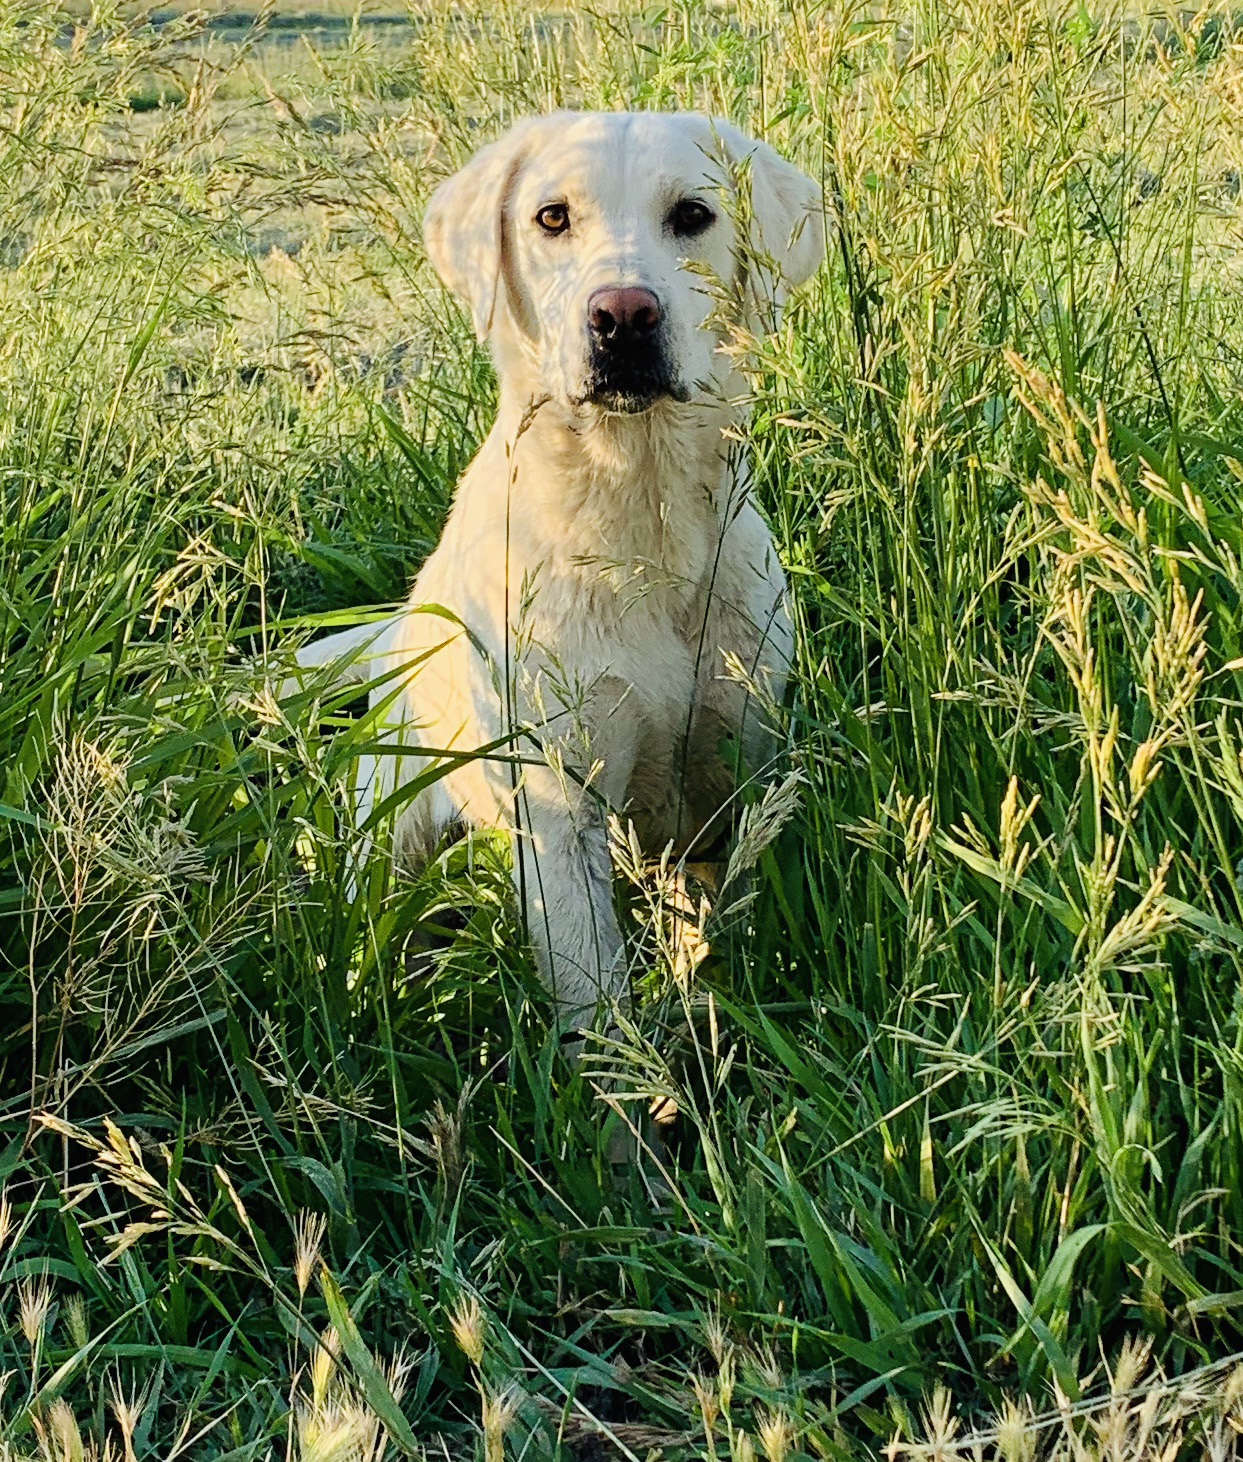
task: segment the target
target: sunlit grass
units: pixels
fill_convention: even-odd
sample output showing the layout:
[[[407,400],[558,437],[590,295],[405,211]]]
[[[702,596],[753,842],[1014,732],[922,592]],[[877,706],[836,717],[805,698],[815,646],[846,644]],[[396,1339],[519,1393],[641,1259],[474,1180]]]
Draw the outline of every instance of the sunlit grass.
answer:
[[[0,11],[0,824],[1,1420],[14,1456],[363,1458],[414,1449],[499,1458],[558,1447],[777,1461],[867,1455],[1130,1458],[1238,1451],[1243,1326],[1243,703],[1243,403],[1243,43],[1226,8],[1152,15],[1129,6],[957,0],[900,8],[677,5],[661,11],[415,6],[409,28],[356,26],[325,36],[203,32],[192,16],[152,29],[105,5],[83,25],[34,0]],[[435,539],[455,479],[490,420],[492,372],[423,260],[418,223],[430,188],[516,115],[566,104],[710,108],[767,137],[825,181],[829,256],[821,275],[752,362],[756,478],[793,581],[799,660],[789,707],[790,764],[747,812],[730,881],[691,952],[667,923],[668,871],[641,866],[619,832],[618,865],[641,1000],[620,1041],[566,1067],[509,904],[501,850],[486,838],[454,845],[419,879],[394,881],[379,854],[351,881],[350,763],[372,730],[347,707],[278,699],[285,651],[313,616],[396,600]],[[609,1126],[653,1107],[677,1118],[633,1172],[611,1170]]]

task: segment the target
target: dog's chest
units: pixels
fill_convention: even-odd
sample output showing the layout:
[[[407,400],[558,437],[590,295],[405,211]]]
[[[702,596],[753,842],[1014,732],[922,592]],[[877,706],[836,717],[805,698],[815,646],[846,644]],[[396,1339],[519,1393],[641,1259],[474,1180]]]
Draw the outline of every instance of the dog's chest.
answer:
[[[682,441],[668,428],[640,434],[631,430],[601,430],[559,440],[539,463],[539,479],[534,491],[524,496],[534,552],[559,573],[567,574],[599,605],[601,590],[615,593],[625,607],[638,595],[654,599],[672,616],[684,613],[707,569],[719,536],[720,519],[717,504],[723,473],[720,434],[691,431]]]
[[[668,434],[578,437],[570,450],[562,438],[546,450],[531,450],[524,459],[520,517],[513,521],[521,543],[509,566],[526,580],[516,634],[574,695],[586,691],[593,709],[587,720],[611,723],[606,738],[640,756],[683,735],[699,677],[720,668],[720,647],[707,643],[706,632],[725,529],[719,504],[733,481],[725,469],[719,431],[677,443]]]
[[[671,499],[634,503],[632,513],[618,512],[576,546],[572,534],[561,550],[558,588],[544,584],[544,607],[557,622],[557,638],[567,647],[576,643],[584,672],[593,664],[599,672],[634,685],[646,701],[684,701],[694,677],[692,649],[703,633],[720,533],[717,515],[707,492],[699,492],[691,501]]]
[[[579,687],[586,697],[582,709],[595,748],[621,751],[622,762],[649,761],[667,764],[670,747],[683,735],[695,694],[698,661],[709,659],[719,667],[720,651],[705,640],[711,561],[707,532],[694,524],[702,541],[691,556],[695,577],[677,571],[651,540],[638,544],[645,552],[593,562],[580,558],[569,572],[545,576],[533,596],[532,642],[541,661],[556,663],[563,683]],[[688,539],[684,531],[680,536],[684,557]]]
[[[696,582],[670,576],[657,561],[616,562],[583,580],[576,575],[543,584],[536,597],[538,625],[533,625],[532,641],[555,656],[585,686],[606,679],[613,688],[624,688],[633,703],[630,713],[653,714],[666,705],[686,705],[695,681],[695,656],[705,623],[707,608],[706,574]]]

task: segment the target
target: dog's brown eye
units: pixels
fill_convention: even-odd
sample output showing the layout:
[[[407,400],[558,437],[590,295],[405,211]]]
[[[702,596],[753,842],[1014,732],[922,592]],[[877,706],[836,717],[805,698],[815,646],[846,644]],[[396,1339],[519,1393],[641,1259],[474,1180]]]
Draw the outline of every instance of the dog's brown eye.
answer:
[[[536,221],[539,227],[547,234],[554,235],[565,232],[570,227],[570,219],[568,207],[564,204],[551,204],[540,208],[536,215]]]
[[[673,233],[681,237],[694,237],[703,233],[714,221],[715,215],[707,205],[697,199],[683,199],[676,204],[671,212],[668,222]]]

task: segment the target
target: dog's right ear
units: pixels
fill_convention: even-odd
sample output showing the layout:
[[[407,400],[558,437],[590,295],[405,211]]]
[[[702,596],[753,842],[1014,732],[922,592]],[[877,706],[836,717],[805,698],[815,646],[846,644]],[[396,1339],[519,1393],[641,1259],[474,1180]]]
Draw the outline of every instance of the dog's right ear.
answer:
[[[444,284],[469,306],[479,341],[487,340],[492,328],[503,260],[505,209],[536,118],[516,124],[500,139],[483,147],[457,172],[438,185],[425,210],[423,230],[427,256]]]
[[[714,120],[711,127],[724,151],[735,186],[744,185],[749,215],[751,264],[770,260],[771,267],[752,272],[751,287],[759,318],[773,318],[767,304],[781,310],[789,292],[811,279],[825,254],[824,205],[820,185],[766,143],[750,138],[726,121]]]

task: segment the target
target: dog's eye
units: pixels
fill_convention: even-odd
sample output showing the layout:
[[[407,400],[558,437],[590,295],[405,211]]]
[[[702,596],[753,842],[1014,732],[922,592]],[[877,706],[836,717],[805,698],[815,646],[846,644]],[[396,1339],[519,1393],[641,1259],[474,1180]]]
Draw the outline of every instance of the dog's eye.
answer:
[[[668,224],[674,234],[680,237],[694,237],[703,233],[716,220],[713,211],[705,204],[697,199],[687,198],[679,201],[669,215]]]
[[[538,225],[546,234],[553,235],[564,233],[570,227],[570,219],[568,206],[564,204],[550,204],[540,208],[535,216],[535,220]]]

